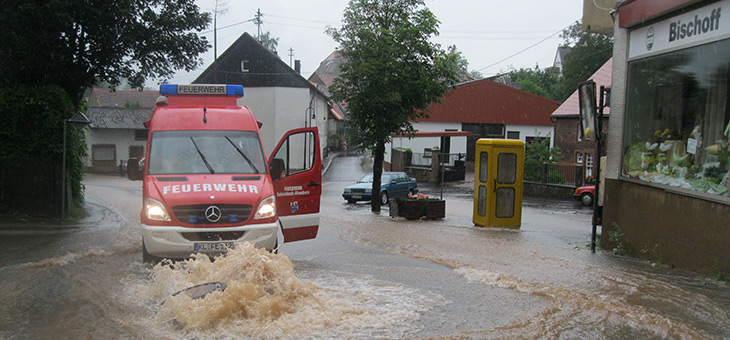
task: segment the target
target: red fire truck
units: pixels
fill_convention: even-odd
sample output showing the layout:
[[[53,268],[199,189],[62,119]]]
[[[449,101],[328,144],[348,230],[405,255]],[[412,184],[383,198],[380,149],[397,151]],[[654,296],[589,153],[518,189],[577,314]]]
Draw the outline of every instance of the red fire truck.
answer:
[[[239,85],[178,85],[166,84],[160,86],[160,94],[152,118],[144,124],[149,130],[143,182],[143,205],[141,213],[143,261],[151,262],[164,258],[185,258],[194,253],[221,254],[245,240],[271,251],[277,250],[280,230],[284,243],[315,238],[318,231],[321,188],[321,158],[317,128],[301,128],[289,131],[281,139],[267,161],[259,129],[261,125],[250,110],[237,104],[238,98],[243,97],[243,87]]]

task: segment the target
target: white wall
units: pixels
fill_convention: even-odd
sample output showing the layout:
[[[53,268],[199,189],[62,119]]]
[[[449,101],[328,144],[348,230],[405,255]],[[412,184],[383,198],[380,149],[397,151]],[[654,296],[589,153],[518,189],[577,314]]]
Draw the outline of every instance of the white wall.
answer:
[[[401,138],[394,138],[392,144],[387,144],[385,148],[385,156],[384,161],[391,162],[392,153],[390,152],[391,148],[407,148],[416,153],[423,153],[425,148],[438,148],[440,145],[440,137],[418,137],[410,139],[406,137]],[[461,131],[461,123],[427,122],[412,123],[415,130],[423,132],[443,132],[447,130],[452,130]],[[451,137],[450,153],[466,153],[466,137]]]
[[[621,173],[623,147],[624,123],[626,80],[626,72],[628,52],[628,30],[620,28],[618,18],[615,23],[614,36],[613,59],[611,94],[611,113],[608,122],[609,126],[608,130],[609,132],[607,142],[607,159],[606,163],[601,162],[601,167],[605,167],[602,171],[607,178],[618,179]],[[602,179],[601,184],[605,183]]]
[[[506,125],[505,134],[506,138],[508,131],[516,131],[520,132],[520,140],[526,143],[526,137],[550,137],[550,146],[554,148],[554,126],[541,126],[519,125]]]
[[[135,135],[134,130],[128,129],[88,129],[86,133],[86,138],[88,157],[84,160],[84,164],[87,168],[92,166],[92,146],[95,144],[116,144],[116,164],[118,165],[120,160],[125,160],[129,158],[129,147],[133,145],[138,145],[143,147],[143,150],[146,149],[146,141],[134,141]]]
[[[327,144],[327,127],[326,123],[327,111],[326,100],[310,89],[306,88],[265,87],[253,88],[244,88],[244,97],[238,100],[239,105],[246,106],[252,111],[257,120],[262,122],[261,133],[265,152],[268,157],[284,134],[290,130],[307,126],[315,126],[319,128],[321,151]],[[307,112],[311,102],[314,109],[315,118],[311,119]],[[312,94],[314,94],[314,99],[312,102]]]
[[[505,137],[507,131],[520,131],[520,140],[525,142],[527,137],[550,137],[550,146],[554,147],[554,126],[548,126],[510,125],[506,125],[505,130]],[[425,148],[440,147],[440,137],[418,137],[413,139],[403,138],[393,138],[392,148],[402,147],[411,149],[412,152],[423,153]],[[462,131],[460,123],[428,122],[413,123],[414,129],[419,131],[442,132],[448,130],[453,130]],[[467,137],[451,137],[451,153],[466,153],[467,147]],[[391,143],[386,146],[385,162],[391,162]]]

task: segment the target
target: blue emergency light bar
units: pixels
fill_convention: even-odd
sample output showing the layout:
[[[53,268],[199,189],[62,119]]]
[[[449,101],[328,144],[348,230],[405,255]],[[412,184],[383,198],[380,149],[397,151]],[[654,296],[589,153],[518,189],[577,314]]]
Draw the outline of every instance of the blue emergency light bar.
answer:
[[[175,95],[219,95],[244,97],[243,86],[241,85],[230,85],[208,84],[192,84],[188,85],[166,84],[162,84],[160,87],[160,96]]]

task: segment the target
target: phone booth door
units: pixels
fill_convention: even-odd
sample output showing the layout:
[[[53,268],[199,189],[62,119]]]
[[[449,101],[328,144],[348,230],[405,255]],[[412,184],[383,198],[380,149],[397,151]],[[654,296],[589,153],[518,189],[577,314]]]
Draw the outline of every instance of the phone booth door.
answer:
[[[488,226],[506,226],[519,227],[521,223],[521,216],[524,166],[524,143],[516,140],[500,140],[480,139],[477,143],[476,153],[475,189],[473,222],[477,225]]]

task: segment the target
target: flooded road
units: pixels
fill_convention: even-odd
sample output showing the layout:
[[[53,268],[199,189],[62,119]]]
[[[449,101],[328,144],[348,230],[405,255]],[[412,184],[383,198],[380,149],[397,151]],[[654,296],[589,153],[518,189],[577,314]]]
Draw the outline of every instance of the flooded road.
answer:
[[[88,175],[85,180],[89,216],[78,225],[2,228],[0,271],[0,339],[101,338],[164,339],[504,339],[730,339],[730,288],[726,283],[691,273],[603,252],[589,253],[590,213],[576,202],[526,199],[521,229],[480,228],[471,224],[472,206],[468,194],[446,191],[447,217],[439,221],[412,221],[389,217],[387,208],[380,214],[372,214],[367,203],[348,204],[341,198],[342,189],[363,175],[360,157],[336,158],[324,180],[320,234],[315,240],[283,244],[278,255],[243,246],[212,263],[205,257],[169,265],[148,266],[141,263],[141,240],[138,215],[141,205],[141,182],[115,177]],[[210,280],[226,282],[229,287],[197,300],[174,292]],[[422,191],[438,197],[438,188],[422,187]]]

